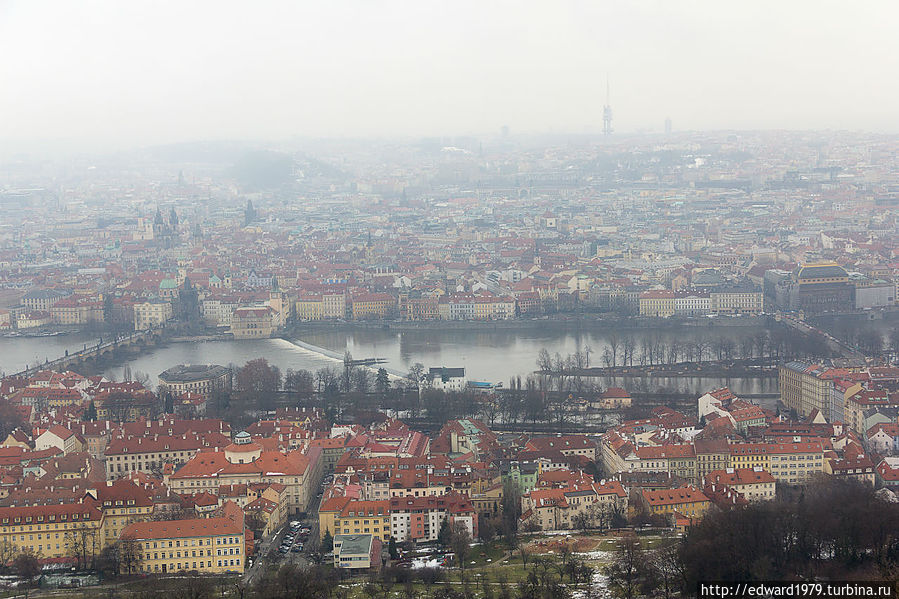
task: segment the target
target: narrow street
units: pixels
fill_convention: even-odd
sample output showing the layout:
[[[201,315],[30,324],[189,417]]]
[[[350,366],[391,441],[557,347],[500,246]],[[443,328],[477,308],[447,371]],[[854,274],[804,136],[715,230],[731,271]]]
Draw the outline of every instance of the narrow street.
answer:
[[[307,517],[302,519],[295,516],[289,517],[286,523],[276,531],[274,535],[267,539],[262,539],[259,543],[259,550],[253,560],[252,566],[245,571],[243,578],[245,585],[252,585],[262,573],[266,571],[269,565],[277,567],[290,563],[304,568],[312,564],[310,554],[319,548],[319,535],[318,510],[322,495],[317,494],[308,505],[306,513]],[[310,531],[308,538],[304,543],[303,551],[282,553],[278,550],[284,538],[290,531],[290,525],[291,521],[299,521],[304,527],[308,527]],[[321,482],[316,493],[320,493],[323,488]]]

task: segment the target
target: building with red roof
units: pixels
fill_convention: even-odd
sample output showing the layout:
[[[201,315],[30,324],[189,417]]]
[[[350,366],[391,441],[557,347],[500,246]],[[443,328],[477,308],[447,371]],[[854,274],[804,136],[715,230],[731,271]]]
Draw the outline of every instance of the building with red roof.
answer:
[[[565,530],[577,527],[577,516],[584,516],[591,519],[598,517],[610,517],[612,513],[625,514],[627,509],[627,492],[618,480],[595,482],[591,480],[576,480],[566,486],[554,486],[540,485],[523,496],[522,501],[522,522],[531,521],[542,530]]]
[[[288,512],[292,514],[304,512],[312,498],[321,478],[322,464],[320,448],[310,448],[306,453],[296,450],[286,452],[255,449],[248,453],[218,448],[202,449],[173,473],[164,478],[173,491],[180,494],[189,494],[205,491],[217,494],[220,489],[233,485],[251,485],[257,483],[278,483],[286,488]]]
[[[596,443],[585,435],[570,434],[568,435],[558,435],[554,437],[535,437],[528,440],[525,446],[526,450],[542,452],[558,451],[567,456],[577,455],[585,457],[592,462],[596,459]]]
[[[641,494],[643,505],[649,513],[655,514],[672,515],[676,512],[689,517],[701,517],[710,506],[711,502],[707,496],[695,487],[689,485],[673,489],[643,490]]]
[[[876,479],[882,486],[896,491],[899,490],[899,457],[885,457],[880,461],[876,467]]]
[[[718,488],[725,486],[737,492],[748,501],[752,502],[757,501],[774,500],[776,493],[776,479],[768,472],[761,468],[757,467],[752,469],[742,468],[730,468],[709,472],[704,479],[705,487],[714,485]]]
[[[451,525],[458,523],[465,527],[473,538],[477,538],[477,514],[470,500],[459,493],[448,493],[438,497],[432,496],[424,497],[400,496],[392,497],[389,501],[390,525],[390,533],[395,540],[399,542],[412,540],[418,542],[436,541],[443,520],[447,519]]]
[[[244,573],[247,554],[244,513],[235,503],[228,502],[221,509],[221,516],[180,520],[167,520],[133,523],[125,527],[121,537],[135,544],[142,557],[138,572],[161,574],[194,570],[204,574]]]

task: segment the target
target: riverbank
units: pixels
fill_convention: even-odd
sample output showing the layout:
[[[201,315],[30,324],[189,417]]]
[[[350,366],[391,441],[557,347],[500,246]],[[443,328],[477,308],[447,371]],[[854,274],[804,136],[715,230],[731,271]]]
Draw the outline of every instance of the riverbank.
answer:
[[[560,314],[528,319],[523,318],[504,320],[483,321],[463,320],[394,321],[375,320],[371,321],[347,321],[341,320],[319,321],[308,321],[295,324],[288,328],[289,334],[296,334],[311,330],[373,330],[413,331],[430,330],[462,331],[471,330],[484,331],[563,330],[567,331],[584,330],[669,330],[681,327],[699,328],[738,327],[753,327],[770,328],[775,321],[773,317],[767,316],[657,318],[624,316],[604,314]]]
[[[705,376],[724,377],[757,378],[769,378],[777,375],[777,365],[762,364],[754,360],[739,360],[696,362],[684,362],[673,364],[641,366],[595,367],[579,370],[573,374],[580,376],[593,377],[664,377],[668,378]]]

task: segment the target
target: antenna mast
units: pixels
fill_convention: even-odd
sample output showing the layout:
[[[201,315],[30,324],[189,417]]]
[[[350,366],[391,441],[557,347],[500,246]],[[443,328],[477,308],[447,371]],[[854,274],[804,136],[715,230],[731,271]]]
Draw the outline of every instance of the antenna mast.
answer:
[[[612,125],[612,111],[610,103],[610,88],[609,79],[607,75],[607,95],[605,104],[603,108],[603,135],[609,135],[613,132]]]

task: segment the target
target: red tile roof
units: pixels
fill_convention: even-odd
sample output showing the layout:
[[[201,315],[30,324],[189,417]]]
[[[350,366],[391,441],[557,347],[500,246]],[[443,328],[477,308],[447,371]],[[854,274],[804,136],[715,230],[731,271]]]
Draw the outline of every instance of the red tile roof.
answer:
[[[240,534],[244,533],[243,512],[235,504],[227,502],[224,509],[225,515],[219,517],[164,521],[141,522],[129,524],[122,532],[122,538],[128,538],[140,540],[151,539],[163,539],[233,534]]]
[[[709,501],[708,497],[696,488],[691,486],[686,486],[675,489],[645,490],[641,491],[644,499],[649,505],[677,505],[685,503],[705,502]]]

